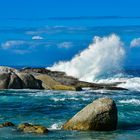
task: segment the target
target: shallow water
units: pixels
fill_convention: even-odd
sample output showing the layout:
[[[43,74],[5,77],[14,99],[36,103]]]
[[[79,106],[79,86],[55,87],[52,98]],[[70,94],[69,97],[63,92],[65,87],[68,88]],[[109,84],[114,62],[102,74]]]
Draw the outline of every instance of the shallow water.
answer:
[[[7,121],[10,121],[16,124],[28,122],[35,124],[38,124],[46,126],[52,131],[46,135],[28,134],[17,132],[15,128],[6,128],[0,129],[0,139],[27,139],[25,140],[32,139],[67,139],[74,140],[72,139],[87,140],[93,139],[98,140],[98,139],[103,140],[131,140],[129,139],[138,140],[140,137],[140,92],[136,91],[108,91],[104,90],[96,91],[84,91],[80,92],[64,91],[52,91],[30,90],[0,90],[0,123]],[[101,97],[108,97],[113,98],[116,102],[118,109],[119,121],[117,130],[112,132],[93,132],[87,131],[83,132],[75,131],[64,131],[60,130],[62,125],[66,121],[70,118],[76,113],[89,103],[96,99]]]

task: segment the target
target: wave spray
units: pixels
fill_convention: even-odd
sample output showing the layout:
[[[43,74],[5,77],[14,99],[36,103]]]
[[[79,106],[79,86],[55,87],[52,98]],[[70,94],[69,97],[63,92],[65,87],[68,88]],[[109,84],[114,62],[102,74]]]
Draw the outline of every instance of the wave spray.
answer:
[[[51,67],[48,69],[55,71],[62,71],[66,73],[68,75],[73,76],[81,80],[92,82],[100,77],[113,74],[114,71],[121,70],[124,58],[125,52],[123,46],[123,44],[118,36],[114,34],[111,35],[106,37],[101,37],[95,36],[92,43],[84,50],[73,58],[72,60],[64,62],[61,61],[61,62],[55,64]]]

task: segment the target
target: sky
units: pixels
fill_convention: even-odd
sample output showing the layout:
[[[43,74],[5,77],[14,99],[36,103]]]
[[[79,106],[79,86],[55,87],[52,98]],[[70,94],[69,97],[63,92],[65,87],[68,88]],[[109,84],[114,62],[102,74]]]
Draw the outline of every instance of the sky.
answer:
[[[37,17],[49,17],[66,16],[64,17],[73,16],[102,16],[106,15],[111,16],[109,15],[128,16],[139,16],[139,9],[140,1],[138,0],[23,0],[1,0],[0,3],[0,17],[5,17],[3,18],[10,17],[25,17],[23,18],[32,17],[30,18]]]
[[[115,33],[120,36],[122,40],[126,43],[126,50],[128,50],[126,65],[137,65],[140,58],[139,51],[139,44],[132,42],[138,46],[136,50],[132,49],[132,52],[130,52],[131,42],[135,39],[139,42],[140,34],[139,32],[140,28],[140,10],[139,6],[140,4],[140,0],[0,0],[0,65],[21,66],[49,66],[59,61],[71,60],[73,56],[77,54],[89,46],[94,36],[106,36],[112,33]]]

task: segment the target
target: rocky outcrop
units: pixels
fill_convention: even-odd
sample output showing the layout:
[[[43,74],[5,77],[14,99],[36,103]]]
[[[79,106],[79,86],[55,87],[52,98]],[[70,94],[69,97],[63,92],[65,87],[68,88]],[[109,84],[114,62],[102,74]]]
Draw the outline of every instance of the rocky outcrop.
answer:
[[[118,121],[117,112],[117,108],[115,103],[112,99],[108,98],[101,98],[94,101],[90,104],[88,105],[79,112],[67,122],[64,124],[62,128],[65,130],[87,130],[104,131],[111,131],[116,130],[117,126],[117,119]]]
[[[27,123],[23,123],[25,124],[20,124],[18,127],[19,130],[24,132],[27,133],[36,133],[41,134],[48,133],[48,129],[46,127],[39,125],[34,125]]]
[[[49,76],[45,74],[37,74],[39,75],[35,75],[35,78],[41,81],[42,81],[42,85],[44,89],[51,89],[49,90],[54,89],[52,88],[56,85],[60,85],[60,83],[56,81]]]
[[[9,84],[10,77],[10,73],[0,73],[0,89],[7,89]]]
[[[38,74],[34,75],[36,79],[40,80],[41,82],[42,80],[42,85],[44,89],[55,90],[65,90],[78,91],[82,90],[79,86],[79,88],[74,86],[61,84],[60,82],[56,81],[51,77],[45,74]]]
[[[22,81],[16,74],[12,73],[10,73],[10,78],[8,86],[8,89],[22,89]]]
[[[19,72],[18,70],[8,67],[2,67],[1,65],[0,70],[0,89],[24,89],[22,88],[27,89],[43,89],[42,84],[42,82],[41,81],[36,79],[33,75],[26,73]]]
[[[90,88],[94,90],[102,89],[113,90],[127,90],[116,86],[121,83],[104,84],[88,83],[90,82],[79,81],[78,79],[71,76],[67,76],[64,72],[52,71],[49,70],[44,68],[25,68],[20,70],[22,72],[29,73],[35,76],[36,78],[41,80],[43,85],[44,89],[63,90],[63,89],[74,90],[78,90],[78,91],[82,89],[83,88]],[[69,88],[64,88],[67,87]]]
[[[39,80],[35,79],[35,78],[33,75],[26,73],[19,72],[21,73],[16,73],[18,76],[22,81],[22,88],[25,89],[43,89],[42,84],[43,83]]]
[[[102,89],[113,90],[126,90],[126,89],[118,87],[116,86],[121,83],[105,84],[99,84],[80,81],[76,78],[69,76],[67,76],[64,72],[52,71],[49,70],[44,68],[25,68],[20,70],[12,69],[14,68],[0,66],[0,89],[38,89],[57,90],[64,90],[81,91],[83,87],[84,88],[90,88],[94,90]]]

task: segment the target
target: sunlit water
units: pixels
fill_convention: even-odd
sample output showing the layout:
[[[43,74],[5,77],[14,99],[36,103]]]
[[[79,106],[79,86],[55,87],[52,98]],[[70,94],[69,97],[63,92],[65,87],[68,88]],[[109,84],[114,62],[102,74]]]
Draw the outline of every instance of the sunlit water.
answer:
[[[131,140],[131,139],[135,140],[139,140],[140,136],[140,92],[136,91],[108,91],[104,90],[96,91],[84,91],[80,92],[64,91],[52,91],[30,90],[0,90],[0,122],[10,121],[16,124],[28,122],[35,124],[43,125],[47,127],[51,130],[48,134],[44,135],[30,134],[26,134],[18,131],[14,128],[4,128],[0,129],[0,139],[25,139],[23,140],[32,139],[71,139],[69,140],[77,139],[82,140],[80,139],[87,140],[93,139],[98,140],[98,139],[103,140]],[[113,98],[116,102],[118,109],[118,114],[119,118],[118,129],[112,132],[93,132],[87,131],[83,132],[77,131],[65,131],[61,130],[61,126],[71,117],[85,106],[94,100],[101,97],[108,97]]]

